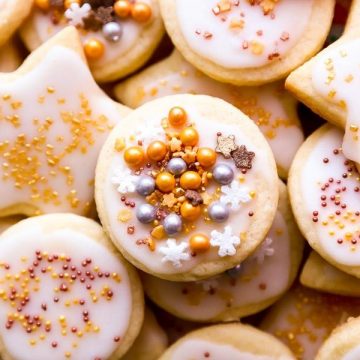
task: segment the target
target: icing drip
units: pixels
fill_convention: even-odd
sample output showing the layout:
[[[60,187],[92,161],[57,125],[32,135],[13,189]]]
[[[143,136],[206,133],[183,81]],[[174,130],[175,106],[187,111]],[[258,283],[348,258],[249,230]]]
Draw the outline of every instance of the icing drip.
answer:
[[[265,2],[239,0],[233,1],[204,0],[195,2],[191,0],[176,0],[176,8],[179,25],[187,43],[193,51],[218,65],[228,68],[246,68],[261,67],[275,60],[279,60],[296,45],[305,30],[311,15],[313,0],[287,0],[276,2],[271,1],[271,6],[267,8]],[[297,26],[292,26],[295,20]]]
[[[345,128],[345,134],[342,146],[343,152],[347,158],[360,163],[360,143],[359,139],[360,123],[360,117],[357,94],[360,87],[360,77],[358,73],[360,46],[360,40],[356,39],[345,43],[328,51],[317,59],[314,65],[312,73],[312,82],[315,89],[322,96],[329,101],[336,104],[345,111],[347,112],[347,118]]]
[[[132,301],[128,276],[126,270],[109,250],[86,236],[72,230],[57,230],[48,235],[39,228],[34,226],[32,229],[3,237],[0,244],[0,331],[3,343],[12,358],[25,360],[38,359],[83,359],[108,358],[119,345],[127,330],[131,311]]]

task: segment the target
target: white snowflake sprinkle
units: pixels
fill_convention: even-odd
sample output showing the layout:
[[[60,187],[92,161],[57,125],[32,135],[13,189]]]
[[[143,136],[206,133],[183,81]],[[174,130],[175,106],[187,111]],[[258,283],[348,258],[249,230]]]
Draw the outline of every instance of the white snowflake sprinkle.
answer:
[[[270,257],[274,255],[275,251],[271,246],[272,246],[273,240],[269,237],[267,237],[260,246],[258,250],[252,255],[252,258],[256,260],[259,265],[263,264],[264,261],[266,257]]]
[[[117,169],[114,171],[114,175],[111,179],[111,182],[115,185],[117,185],[117,191],[121,194],[133,193],[136,189],[136,182],[138,181],[138,177],[134,175],[132,175],[130,170],[128,169],[123,170]]]
[[[166,242],[166,246],[163,246],[159,248],[160,253],[164,255],[164,256],[161,261],[164,262],[171,262],[175,268],[180,268],[182,265],[181,261],[188,261],[190,257],[189,253],[185,252],[189,246],[186,242],[182,242],[179,244],[177,244],[175,239],[168,239]]]
[[[238,204],[242,203],[246,203],[250,201],[251,199],[248,188],[244,187],[241,186],[239,182],[235,181],[233,181],[230,185],[226,185],[221,187],[221,191],[224,195],[223,194],[220,198],[220,202],[224,204],[230,204],[231,208],[231,209],[235,210],[239,209],[240,205]]]
[[[137,139],[142,141],[144,145],[151,143],[152,141],[165,139],[165,132],[162,126],[158,125],[156,126],[145,126],[140,130],[136,132],[136,135]]]
[[[68,23],[74,26],[83,26],[84,24],[83,19],[87,17],[88,17],[89,14],[91,10],[91,6],[87,3],[85,3],[81,6],[77,3],[76,2],[71,4],[69,8],[66,10],[64,14],[68,21]]]
[[[236,254],[236,246],[240,244],[240,238],[232,234],[232,229],[229,225],[224,228],[224,233],[221,233],[215,230],[214,229],[211,233],[211,238],[210,243],[212,246],[216,246],[219,247],[218,254],[221,257],[228,256],[232,256]]]

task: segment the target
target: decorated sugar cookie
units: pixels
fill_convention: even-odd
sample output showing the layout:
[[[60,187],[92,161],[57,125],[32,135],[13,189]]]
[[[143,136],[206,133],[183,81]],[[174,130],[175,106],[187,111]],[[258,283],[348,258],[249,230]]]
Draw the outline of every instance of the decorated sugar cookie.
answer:
[[[0,15],[1,19],[0,26],[0,46],[4,45],[8,41],[18,28],[24,20],[30,13],[33,2],[33,0],[0,0]]]
[[[292,350],[298,360],[307,360],[314,359],[318,350],[325,340],[336,326],[343,323],[351,316],[358,316],[360,313],[360,302],[358,298],[352,298],[348,297],[331,295],[318,292],[299,286],[292,290],[273,307],[260,325],[260,329],[264,330],[274,335]],[[328,360],[337,359],[341,359],[334,357],[327,357]]]
[[[346,158],[341,148],[343,132],[331,125],[325,125],[310,136],[301,147],[295,158],[291,168],[288,183],[292,207],[298,224],[303,234],[313,248],[327,261],[341,270],[356,277],[360,277],[360,195],[360,177],[355,164]]]
[[[0,236],[0,336],[1,340],[0,353],[2,359],[42,360],[49,359],[81,359],[85,360],[102,359],[119,359],[131,345],[140,330],[143,317],[143,296],[140,282],[134,269],[117,253],[99,225],[91,220],[73,214],[56,214],[36,217],[25,220],[11,227]]]
[[[15,40],[13,39],[14,40],[10,40],[2,46],[0,48],[0,72],[9,72],[14,71],[21,65],[23,58],[18,46]]]
[[[219,99],[201,95],[175,95],[152,101],[132,112],[110,135],[100,155],[96,173],[96,202],[101,222],[125,257],[141,270],[165,279],[189,281],[212,276],[234,266],[244,259],[260,245],[270,227],[274,217],[278,200],[278,182],[275,163],[271,150],[255,124],[236,108]]]
[[[174,44],[186,59],[200,70],[217,80],[238,85],[259,85],[283,78],[321,49],[330,28],[335,2],[334,0],[262,0],[258,1],[248,0],[204,0],[200,1],[184,0],[159,0],[166,28]]]
[[[288,348],[272,336],[255,328],[248,325],[243,325],[239,323],[235,324],[218,325],[207,327],[191,332],[174,343],[163,355],[159,360],[176,360],[209,359],[218,360],[226,359],[267,360],[294,360],[295,358]]]
[[[100,90],[94,81],[82,56],[82,48],[75,28],[69,27],[59,34],[30,55],[21,67],[13,73],[0,75],[0,153],[0,216],[19,214],[31,215],[52,212],[72,212],[80,214],[88,214],[91,209],[93,201],[93,190],[96,160],[101,147],[111,130],[129,111],[126,107],[112,101]]]
[[[268,141],[274,154],[280,176],[286,178],[292,160],[297,150],[304,138],[296,110],[296,101],[283,88],[282,82],[265,86],[251,88],[247,87],[239,88],[213,80],[197,70],[182,57],[179,52],[175,51],[170,57],[146,69],[115,87],[115,96],[125,105],[135,108],[151,100],[168,95],[183,93],[204,94],[221,98],[235,105],[253,120],[259,127]]]
[[[335,329],[331,335],[326,341],[320,349],[318,353],[315,358],[317,360],[338,359],[343,360],[356,360],[360,358],[360,347],[359,343],[360,325],[360,318],[350,318],[346,323],[339,327]]]
[[[21,35],[25,43],[31,51],[68,25],[76,26],[81,36],[83,47],[92,72],[97,81],[106,82],[120,78],[134,71],[145,63],[153,53],[162,38],[164,31],[157,0],[35,0],[35,5],[32,14],[21,30]]]
[[[157,360],[162,354],[166,350],[168,341],[167,338],[167,330],[165,334],[165,332],[159,325],[154,315],[149,308],[145,308],[144,321],[140,332],[138,336],[132,346],[127,352],[121,359],[124,360]]]
[[[360,296],[360,280],[357,278],[341,271],[328,263],[319,255],[314,251],[312,251],[303,268],[300,277],[300,282],[305,286],[321,291],[337,294],[351,296]]]
[[[358,100],[356,96],[360,88],[360,78],[357,71],[359,65],[360,43],[360,26],[358,21],[360,14],[360,1],[353,0],[350,12],[344,35],[338,40],[330,46],[326,48],[315,57],[291,74],[286,81],[287,88],[291,91],[303,102],[315,112],[319,114],[325,119],[345,129],[345,134],[342,145],[343,152],[347,158],[358,163],[360,162],[360,143],[359,138],[360,126]]]
[[[301,260],[303,241],[295,224],[287,198],[287,189],[281,182],[279,206],[272,227],[262,243],[252,255],[240,264],[220,275],[205,280],[193,282],[173,282],[159,279],[149,275],[143,275],[143,283],[146,294],[159,306],[178,317],[194,321],[211,322],[236,320],[240,318],[260,311],[275,302],[290,286],[294,280]]]
[[[22,220],[22,218],[18,216],[12,216],[14,217],[1,218],[0,221],[0,234],[11,226],[15,224],[21,220]]]

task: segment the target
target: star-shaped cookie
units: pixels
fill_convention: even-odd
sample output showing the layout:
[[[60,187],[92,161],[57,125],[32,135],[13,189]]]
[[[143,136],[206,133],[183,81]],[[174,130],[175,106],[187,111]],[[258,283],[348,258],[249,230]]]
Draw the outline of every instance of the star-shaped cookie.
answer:
[[[102,145],[111,129],[129,112],[127,108],[112,101],[98,88],[85,62],[79,37],[74,27],[68,27],[31,54],[16,72],[0,75],[0,217],[15,214],[35,215],[40,213],[61,212],[72,212],[80,214],[88,214],[93,200],[93,180],[97,158]]]
[[[315,112],[330,122],[345,129],[345,136],[343,146],[344,153],[346,157],[359,163],[360,161],[360,143],[359,139],[360,129],[360,116],[358,102],[358,95],[360,87],[360,78],[358,69],[360,65],[360,26],[359,22],[360,14],[360,0],[354,0],[352,5],[343,36],[322,51],[316,56],[289,75],[286,81],[286,85],[287,89],[294,93],[298,98]]]

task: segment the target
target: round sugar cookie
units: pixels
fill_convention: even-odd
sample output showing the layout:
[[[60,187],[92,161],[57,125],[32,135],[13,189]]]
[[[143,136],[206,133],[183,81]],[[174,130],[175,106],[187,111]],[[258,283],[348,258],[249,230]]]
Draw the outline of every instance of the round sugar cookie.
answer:
[[[13,217],[9,217],[3,218],[0,219],[0,234],[11,226],[15,224],[23,219],[22,217],[14,216]]]
[[[37,1],[41,4],[48,2],[48,6],[35,5],[32,13],[22,28],[20,34],[26,45],[31,51],[68,25],[72,25],[78,28],[90,68],[95,79],[99,82],[108,82],[125,76],[142,66],[150,57],[160,42],[164,33],[164,29],[157,0],[93,0],[71,1],[61,0],[49,1]]]
[[[168,312],[178,317],[193,321],[207,322],[228,321],[237,320],[242,317],[259,312],[276,301],[280,296],[286,292],[294,280],[301,262],[303,246],[303,240],[292,216],[290,205],[287,198],[287,190],[284,184],[280,182],[280,197],[278,209],[271,228],[263,242],[253,254],[239,265],[218,276],[205,280],[184,283],[167,281],[145,274],[142,277],[144,289],[149,298]]]
[[[30,218],[22,221],[6,230],[0,237],[0,322],[1,356],[3,360],[64,359],[70,358],[87,360],[100,359],[118,360],[131,345],[140,331],[143,318],[143,295],[141,286],[136,272],[116,251],[104,233],[100,225],[91,220],[73,214],[54,214]]]
[[[124,360],[157,360],[167,348],[168,344],[167,331],[165,332],[161,326],[159,325],[155,316],[152,311],[148,307],[145,309],[143,325],[140,332],[138,336],[131,347],[121,359]]]
[[[359,316],[360,312],[360,302],[358,298],[353,298],[341,296],[337,296],[314,291],[300,286],[297,286],[291,290],[278,302],[272,307],[263,320],[260,325],[261,330],[268,332],[276,337],[291,349],[298,360],[305,360],[314,359],[318,350],[334,328],[345,321],[349,316]],[[327,359],[339,359],[330,357]]]
[[[285,90],[282,82],[256,87],[238,87],[218,82],[208,77],[195,68],[183,58],[179,52],[175,50],[171,56],[133,76],[115,86],[114,91],[115,97],[124,105],[135,108],[147,102],[160,97],[182,93],[201,94],[218,97],[232,104],[241,110],[257,124],[269,143],[274,155],[277,165],[279,176],[286,179],[293,157],[304,140],[303,133],[297,112],[297,101]]]
[[[267,360],[295,360],[295,358],[289,349],[274,337],[251,326],[238,323],[218,325],[203,328],[193,331],[181,338],[176,342],[161,356],[159,360],[174,360],[209,359],[217,360],[228,359]]]
[[[4,45],[11,37],[19,27],[24,20],[29,14],[31,10],[33,4],[33,0],[0,0],[0,15],[1,19],[0,26],[0,46]]]
[[[133,111],[111,134],[101,152],[96,171],[96,201],[100,219],[115,244],[129,261],[142,270],[163,279],[179,281],[192,281],[218,274],[236,265],[252,253],[265,237],[275,216],[278,199],[278,181],[275,162],[269,146],[255,124],[236,108],[219,99],[200,95],[177,95],[155,100]]]
[[[320,349],[315,358],[315,360],[338,359],[345,360],[356,360],[360,358],[360,347],[359,343],[360,331],[360,318],[349,318],[346,323],[340,326],[334,330],[329,338],[325,342]]]
[[[359,225],[360,213],[360,177],[355,165],[343,155],[341,147],[343,132],[331,125],[325,125],[313,133],[300,148],[291,167],[288,183],[291,203],[294,214],[300,229],[312,248],[316,251],[327,261],[339,269],[356,277],[360,277],[360,229]]]
[[[285,0],[281,1],[211,0],[194,1],[188,0],[159,0],[163,17],[167,31],[176,47],[189,62],[208,75],[220,81],[241,85],[258,85],[274,81],[285,77],[293,70],[319,51],[326,39],[331,24],[335,2],[334,0]]]
[[[94,205],[94,181],[96,162],[101,148],[112,128],[128,114],[129,109],[108,98],[95,82],[89,70],[83,55],[81,42],[75,28],[67,27],[29,55],[20,68],[12,73],[0,73],[0,104],[2,115],[0,138],[0,217],[21,214],[29,216],[45,213],[70,212],[89,216]]]
[[[305,263],[300,275],[300,281],[302,285],[321,291],[335,294],[360,297],[360,279],[343,272],[327,262],[318,254],[313,250]]]

